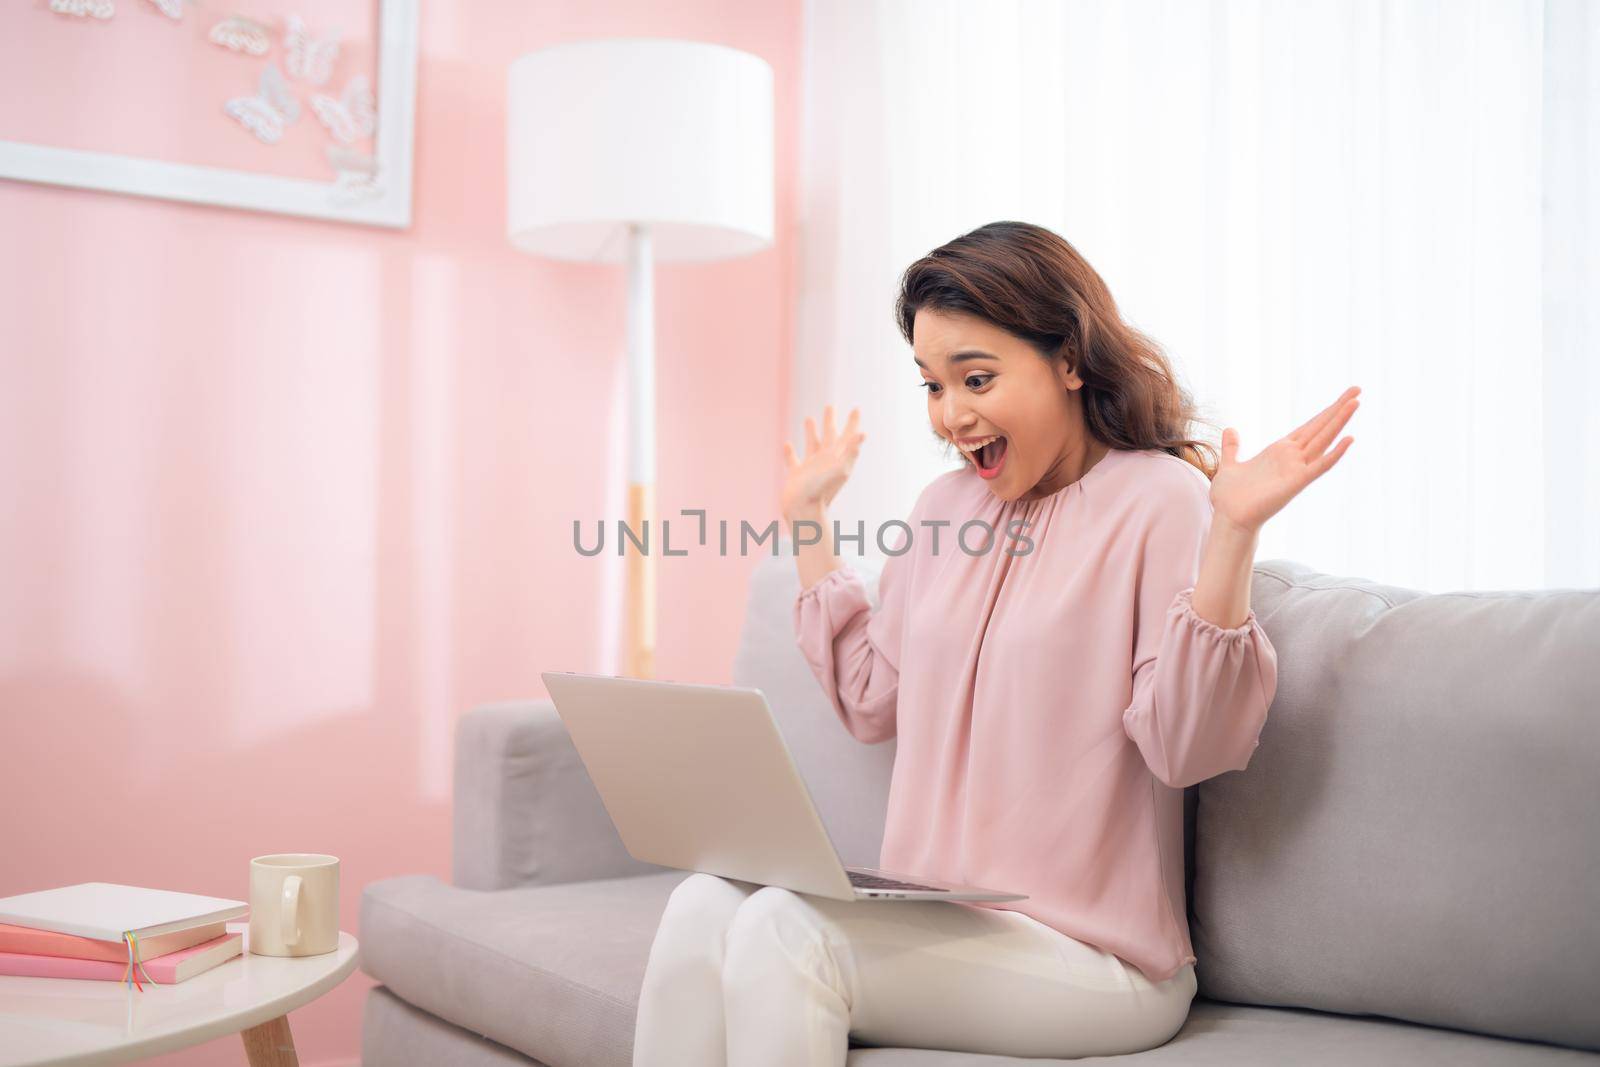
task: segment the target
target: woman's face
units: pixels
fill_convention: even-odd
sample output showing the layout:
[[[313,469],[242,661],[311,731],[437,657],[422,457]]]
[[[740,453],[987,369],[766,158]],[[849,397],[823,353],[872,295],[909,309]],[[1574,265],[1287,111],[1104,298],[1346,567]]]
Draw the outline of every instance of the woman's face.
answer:
[[[1082,414],[1079,376],[1067,370],[1064,358],[1048,363],[1031,345],[1003,329],[974,316],[922,308],[916,313],[913,329],[915,358],[925,382],[929,419],[936,435],[955,444],[985,479],[990,492],[1004,500],[1033,499],[1049,494],[1073,481],[1104,454],[1104,446],[1090,440]],[[961,447],[996,436],[1000,438],[979,452]]]

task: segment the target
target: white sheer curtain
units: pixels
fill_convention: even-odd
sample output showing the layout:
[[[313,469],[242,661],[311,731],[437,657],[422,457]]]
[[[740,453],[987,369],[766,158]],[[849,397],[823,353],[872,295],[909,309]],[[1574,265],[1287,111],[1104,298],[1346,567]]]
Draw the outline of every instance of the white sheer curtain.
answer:
[[[1322,570],[1432,590],[1600,586],[1600,349],[1597,124],[1600,119],[1600,9],[1584,0],[1299,0],[1289,5],[1258,0],[950,3],[933,0],[808,0],[800,292],[789,436],[800,441],[803,416],[860,405],[868,443],[830,518],[868,529],[906,514],[920,487],[949,464],[931,439],[919,375],[891,317],[899,273],[930,248],[988,221],[1013,218],[1047,226],[1070,240],[1106,279],[1126,318],[1161,342],[1214,427],[1236,426],[1248,457],[1358,383],[1364,391],[1346,457],[1267,525],[1257,558],[1293,558]]]

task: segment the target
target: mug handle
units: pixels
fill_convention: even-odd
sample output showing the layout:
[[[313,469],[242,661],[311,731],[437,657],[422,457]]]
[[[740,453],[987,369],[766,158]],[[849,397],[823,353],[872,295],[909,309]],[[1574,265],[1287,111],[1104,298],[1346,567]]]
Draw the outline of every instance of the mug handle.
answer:
[[[288,875],[283,882],[280,903],[280,935],[284,946],[293,947],[298,943],[300,937],[299,914],[300,894],[302,879],[300,875]]]

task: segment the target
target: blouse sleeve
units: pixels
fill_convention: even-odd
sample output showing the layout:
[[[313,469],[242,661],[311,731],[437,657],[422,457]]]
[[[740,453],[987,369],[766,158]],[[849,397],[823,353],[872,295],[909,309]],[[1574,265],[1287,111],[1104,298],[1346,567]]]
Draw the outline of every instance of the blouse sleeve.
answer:
[[[849,734],[864,743],[880,743],[895,737],[901,621],[908,551],[888,558],[878,578],[879,607],[871,609],[862,576],[848,565],[833,570],[797,596],[793,613],[797,644]]]
[[[1201,550],[1210,520],[1210,501],[1203,497],[1170,507],[1152,526],[1140,570],[1132,700],[1121,716],[1125,733],[1135,742],[1152,773],[1169,787],[1183,788],[1229,770],[1243,770],[1254,752],[1276,689],[1277,655],[1252,608],[1238,628],[1224,628],[1200,617],[1192,606]]]

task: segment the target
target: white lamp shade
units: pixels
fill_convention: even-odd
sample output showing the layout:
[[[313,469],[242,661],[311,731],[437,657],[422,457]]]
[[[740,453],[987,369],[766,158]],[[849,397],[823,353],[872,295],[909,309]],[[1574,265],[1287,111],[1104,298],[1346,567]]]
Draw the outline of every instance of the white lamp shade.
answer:
[[[742,256],[772,244],[774,200],[773,71],[762,58],[725,46],[672,39],[630,38],[570,42],[523,55],[511,64],[508,82],[508,238],[517,248],[566,261],[621,262],[628,256],[627,228],[631,222],[648,225],[655,261],[696,261]]]

